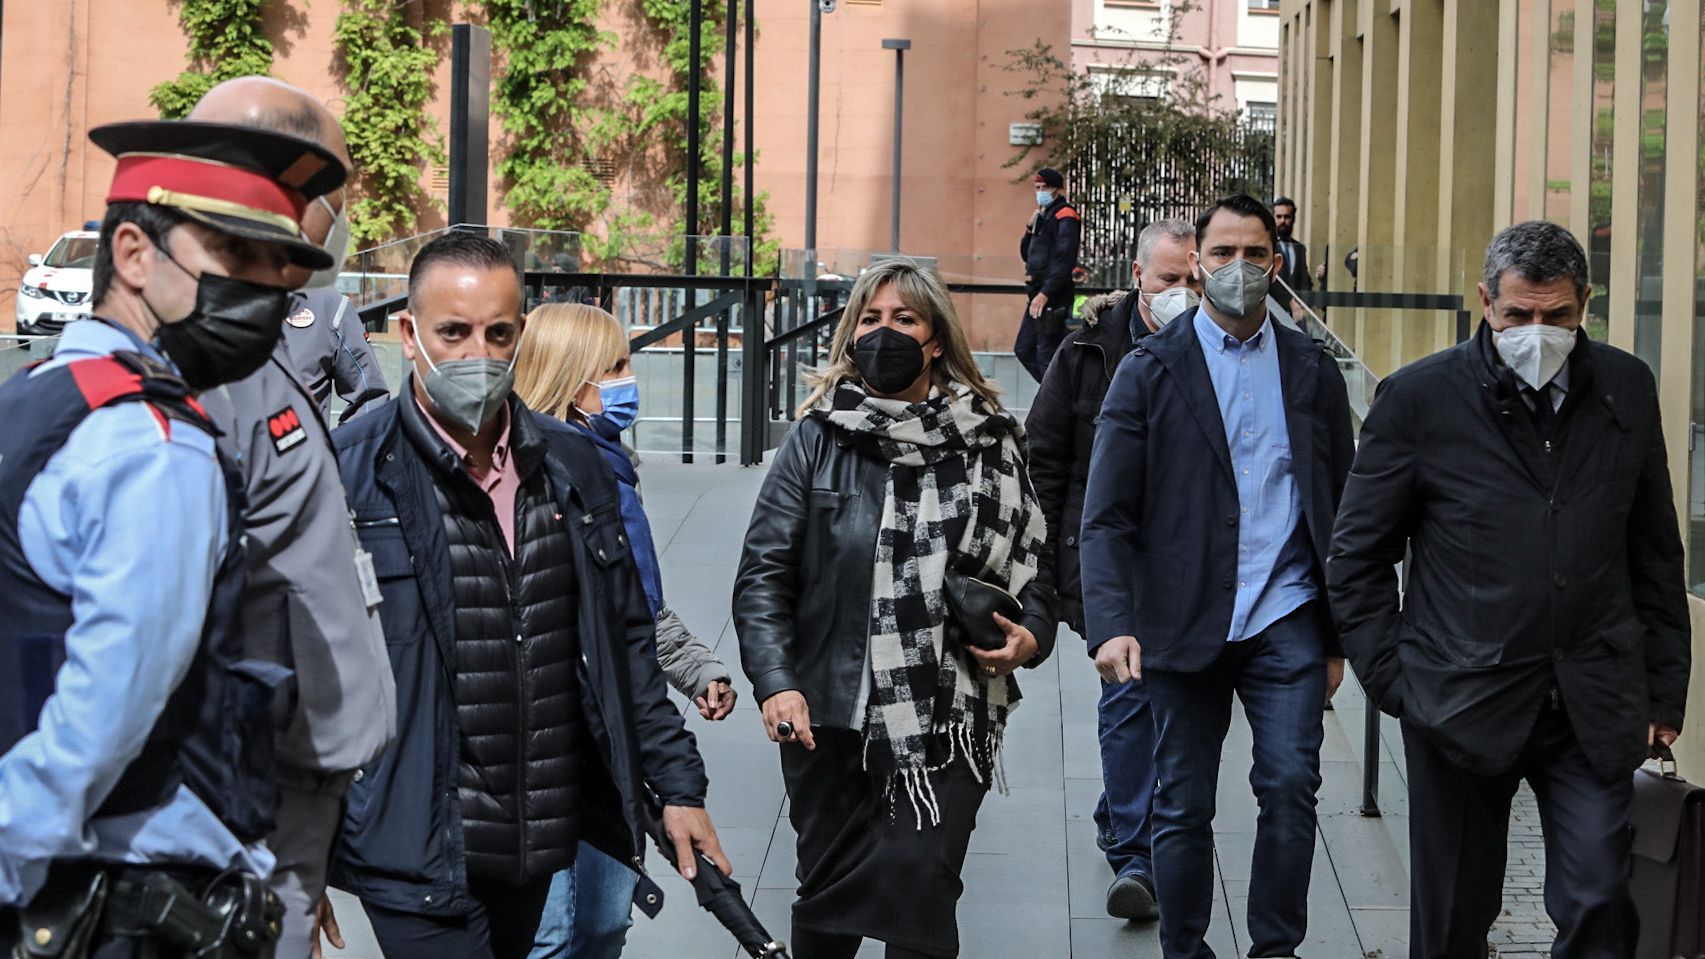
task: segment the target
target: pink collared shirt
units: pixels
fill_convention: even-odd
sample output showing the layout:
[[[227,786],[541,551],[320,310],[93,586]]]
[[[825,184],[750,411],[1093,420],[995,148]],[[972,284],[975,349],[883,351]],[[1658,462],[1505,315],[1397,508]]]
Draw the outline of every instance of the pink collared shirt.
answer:
[[[452,437],[423,406],[422,410],[427,421],[467,468],[471,477],[490,499],[510,554],[514,556],[515,497],[521,481],[510,451],[510,424],[508,408],[506,403],[500,413],[501,431],[493,448],[490,468],[483,470],[476,469],[469,458],[467,450]]]

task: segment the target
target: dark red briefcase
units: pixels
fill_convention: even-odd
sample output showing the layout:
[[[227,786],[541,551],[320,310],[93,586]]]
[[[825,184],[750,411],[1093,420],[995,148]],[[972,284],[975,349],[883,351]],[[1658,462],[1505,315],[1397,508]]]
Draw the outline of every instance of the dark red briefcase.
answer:
[[[1665,748],[1658,772],[1645,767],[1635,772],[1633,808],[1633,862],[1631,890],[1639,915],[1640,933],[1636,959],[1705,959],[1705,858],[1705,787],[1690,784],[1677,775],[1674,759]]]

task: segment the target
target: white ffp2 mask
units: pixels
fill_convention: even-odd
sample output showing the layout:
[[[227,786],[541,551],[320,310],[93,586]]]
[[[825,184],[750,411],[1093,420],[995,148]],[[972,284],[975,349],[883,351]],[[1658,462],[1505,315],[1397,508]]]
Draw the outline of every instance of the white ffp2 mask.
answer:
[[[1576,331],[1547,324],[1536,323],[1512,327],[1495,334],[1495,348],[1501,358],[1519,380],[1536,391],[1548,385],[1563,367],[1577,342]]]

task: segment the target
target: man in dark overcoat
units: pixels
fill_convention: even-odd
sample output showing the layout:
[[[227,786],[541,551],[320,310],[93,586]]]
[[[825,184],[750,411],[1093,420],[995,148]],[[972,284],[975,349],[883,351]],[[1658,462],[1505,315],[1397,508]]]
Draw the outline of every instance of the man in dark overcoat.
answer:
[[[1682,727],[1690,660],[1683,559],[1652,373],[1638,358],[1588,337],[1580,325],[1590,292],[1586,255],[1568,230],[1550,223],[1529,221],[1506,229],[1488,247],[1481,291],[1485,320],[1474,339],[1401,369],[1383,383],[1364,426],[1333,536],[1327,572],[1331,604],[1356,674],[1373,702],[1401,720],[1407,756],[1411,839],[1411,955],[1417,959],[1483,957],[1487,932],[1500,910],[1510,803],[1521,779],[1528,780],[1538,800],[1545,840],[1547,908],[1559,931],[1552,953],[1559,959],[1633,956],[1637,921],[1629,892],[1632,774],[1655,744],[1671,744]],[[1395,568],[1408,549],[1402,593]]]

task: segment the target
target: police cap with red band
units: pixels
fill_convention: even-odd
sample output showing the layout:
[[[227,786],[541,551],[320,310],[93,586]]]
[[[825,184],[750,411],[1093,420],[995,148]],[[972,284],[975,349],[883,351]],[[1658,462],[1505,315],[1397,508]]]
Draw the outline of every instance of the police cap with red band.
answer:
[[[89,130],[90,140],[119,160],[106,202],[143,202],[166,206],[221,232],[284,247],[295,264],[318,270],[332,264],[331,256],[301,235],[300,222],[308,200],[337,189],[349,174],[339,159],[319,144],[294,136],[245,126],[194,121],[132,121],[105,125]]]

